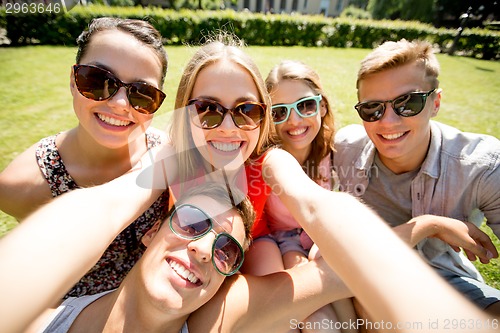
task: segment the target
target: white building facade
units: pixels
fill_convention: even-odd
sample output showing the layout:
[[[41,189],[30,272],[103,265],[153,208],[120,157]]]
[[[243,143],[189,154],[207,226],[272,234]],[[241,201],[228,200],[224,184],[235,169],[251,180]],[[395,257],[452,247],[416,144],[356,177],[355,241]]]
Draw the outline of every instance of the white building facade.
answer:
[[[297,12],[297,13],[315,15],[321,15],[333,17],[339,16],[343,9],[349,5],[349,0],[238,0],[237,9],[239,11],[248,10],[252,12],[290,13]]]

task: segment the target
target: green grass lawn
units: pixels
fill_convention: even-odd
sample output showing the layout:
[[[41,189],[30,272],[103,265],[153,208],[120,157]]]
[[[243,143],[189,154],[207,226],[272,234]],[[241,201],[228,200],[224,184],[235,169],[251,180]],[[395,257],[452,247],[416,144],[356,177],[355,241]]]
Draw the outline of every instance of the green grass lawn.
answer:
[[[13,158],[43,137],[70,128],[76,124],[76,118],[73,113],[69,83],[70,68],[74,63],[76,47],[57,47],[39,46],[18,48],[0,48],[0,99],[3,105],[0,111],[0,170],[4,169]],[[440,78],[443,97],[440,114],[436,119],[454,126],[464,131],[486,133],[500,138],[500,122],[496,116],[498,99],[500,95],[500,62],[488,61],[442,55],[437,55],[442,67]],[[351,49],[288,47],[250,47],[248,50],[258,64],[264,76],[275,64],[284,59],[299,59],[313,66],[321,75],[325,88],[336,107],[337,126],[341,127],[351,123],[361,123],[352,106],[357,102],[355,86],[356,74],[360,61],[370,50]],[[194,50],[187,47],[167,47],[170,65],[164,90],[167,94],[167,98],[155,117],[154,126],[163,128],[173,107],[177,85],[184,66]],[[488,265],[476,264],[490,285],[500,289],[500,260],[496,259]],[[0,212],[0,236],[16,225],[15,220]],[[482,227],[495,240],[497,248],[500,249],[500,243],[487,227]]]

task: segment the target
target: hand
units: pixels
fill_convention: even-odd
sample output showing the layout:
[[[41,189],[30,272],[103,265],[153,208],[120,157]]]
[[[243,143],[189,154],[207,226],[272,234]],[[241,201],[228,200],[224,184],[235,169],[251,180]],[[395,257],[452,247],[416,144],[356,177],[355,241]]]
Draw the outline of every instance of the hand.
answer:
[[[423,227],[424,233],[427,237],[440,239],[450,245],[458,253],[462,248],[469,260],[473,261],[478,258],[483,263],[488,264],[491,258],[498,258],[498,253],[489,236],[472,223],[445,217],[432,215],[424,215],[413,219],[408,223],[413,223],[422,224],[418,227]]]
[[[163,191],[177,178],[178,172],[178,156],[173,146],[169,144],[163,144],[150,149],[143,155],[141,159],[132,169],[130,173],[135,172],[136,176],[136,184],[141,187],[147,189],[155,189]]]
[[[322,257],[320,250],[317,246],[318,245],[314,244],[313,245],[310,250],[309,253],[308,259],[311,260],[317,259],[321,257]]]
[[[447,243],[458,253],[462,247],[469,260],[473,261],[479,258],[480,261],[485,264],[489,263],[490,259],[498,257],[498,253],[489,236],[472,223],[471,222],[449,219],[453,221],[453,226],[449,226],[441,232],[436,234],[432,237],[438,238]]]

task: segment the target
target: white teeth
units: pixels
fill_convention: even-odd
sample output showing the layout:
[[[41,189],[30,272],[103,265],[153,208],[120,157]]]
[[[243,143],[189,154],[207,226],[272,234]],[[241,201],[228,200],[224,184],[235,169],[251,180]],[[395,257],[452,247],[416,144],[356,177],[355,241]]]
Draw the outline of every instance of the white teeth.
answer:
[[[198,283],[199,279],[194,274],[178,263],[173,261],[169,261],[169,264],[172,269],[180,276],[194,284]]]
[[[232,151],[236,150],[240,148],[240,143],[230,143],[216,142],[212,141],[211,143],[213,147],[219,150],[226,152]]]
[[[108,124],[115,126],[126,126],[130,124],[131,123],[130,121],[120,120],[106,116],[101,114],[97,114],[98,118],[102,121]]]
[[[296,129],[295,130],[289,131],[288,132],[290,135],[295,136],[299,135],[305,132],[306,130],[306,128],[304,127]]]
[[[383,138],[389,140],[394,140],[399,138],[405,134],[403,133],[395,133],[397,134],[382,135]]]

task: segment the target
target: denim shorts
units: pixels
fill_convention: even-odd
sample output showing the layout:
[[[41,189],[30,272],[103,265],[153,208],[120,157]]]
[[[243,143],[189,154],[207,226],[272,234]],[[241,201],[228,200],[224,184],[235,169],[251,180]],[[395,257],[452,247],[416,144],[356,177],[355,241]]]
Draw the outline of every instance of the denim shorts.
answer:
[[[265,236],[259,238],[259,240],[263,240],[274,241],[278,246],[282,255],[288,252],[292,251],[296,251],[302,253],[306,257],[308,257],[309,249],[304,249],[301,242],[300,236],[303,230],[304,229],[299,228],[290,230],[282,231],[276,231],[272,233]]]
[[[442,269],[434,267],[434,270],[447,281],[457,290],[482,309],[484,309],[496,302],[500,301],[500,291],[484,283],[471,278],[457,275],[455,273]]]

